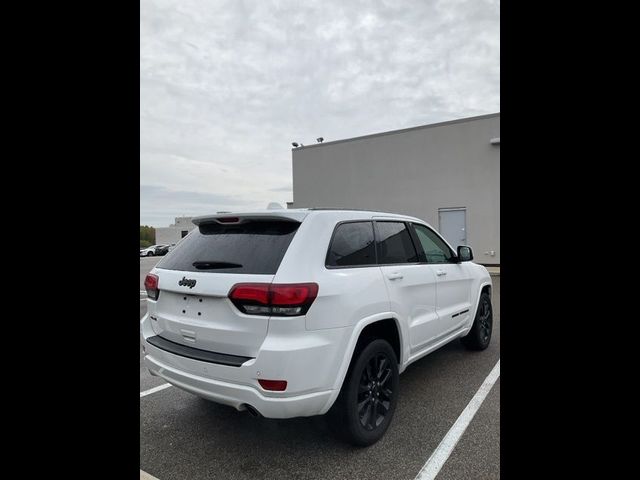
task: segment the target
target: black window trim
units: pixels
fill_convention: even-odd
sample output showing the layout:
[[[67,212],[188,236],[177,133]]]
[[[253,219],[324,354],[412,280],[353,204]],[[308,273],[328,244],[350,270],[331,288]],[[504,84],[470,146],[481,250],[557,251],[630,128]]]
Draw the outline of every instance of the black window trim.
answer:
[[[419,262],[420,264],[435,265],[445,265],[458,264],[457,255],[444,239],[441,235],[432,228],[425,224],[417,222],[409,222],[411,227],[409,228],[411,236],[414,241],[414,246],[417,245],[419,246],[419,251],[418,256],[424,258],[424,260]],[[424,250],[415,230],[414,225],[419,225],[424,227],[434,233],[437,237],[441,239],[445,245],[449,249],[452,256],[452,261],[436,262],[429,262],[426,257]]]
[[[327,249],[325,257],[325,268],[330,270],[360,268],[412,265],[439,265],[443,264],[447,265],[459,263],[456,254],[448,245],[442,236],[432,228],[425,224],[413,221],[388,218],[390,219],[361,219],[340,221],[335,224]],[[327,264],[331,247],[337,230],[341,225],[349,223],[371,223],[374,235],[374,245],[375,259],[376,263],[372,264],[347,266],[332,266]],[[380,264],[378,258],[378,252],[377,245],[379,237],[376,224],[380,222],[403,223],[408,231],[415,250],[419,258],[425,259],[415,262]],[[436,234],[445,244],[449,248],[452,255],[452,261],[446,262],[428,262],[422,245],[414,229],[414,225],[421,225]]]
[[[412,234],[412,230],[410,227],[410,222],[405,220],[383,219],[384,220],[377,219],[372,220],[375,224],[380,223],[401,223],[405,225],[405,227],[409,233],[410,238],[416,252],[416,254],[420,259],[420,253],[417,247]],[[412,262],[390,263],[380,264],[378,260],[378,254],[377,250],[378,240],[378,235],[377,226],[374,225],[374,233],[375,243],[376,257],[377,265],[381,267],[393,266],[412,265],[419,265],[423,262],[418,261],[416,262]]]
[[[376,234],[373,220],[369,219],[358,219],[356,220],[350,220],[340,221],[335,224],[330,241],[327,248],[327,252],[325,256],[325,268],[330,270],[341,269],[363,268],[378,267],[378,257],[376,245]],[[350,223],[370,223],[372,229],[374,241],[374,248],[375,262],[374,264],[356,265],[336,266],[328,265],[329,254],[338,228],[342,225]]]

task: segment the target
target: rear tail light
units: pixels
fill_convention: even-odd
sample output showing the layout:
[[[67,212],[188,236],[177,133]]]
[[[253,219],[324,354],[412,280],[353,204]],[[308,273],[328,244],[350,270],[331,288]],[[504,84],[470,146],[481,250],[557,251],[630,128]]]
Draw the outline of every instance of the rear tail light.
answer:
[[[158,287],[159,277],[154,274],[148,274],[145,279],[144,283],[148,298],[153,300],[157,300],[159,295],[159,291]]]
[[[275,391],[282,391],[286,390],[287,385],[287,381],[283,380],[266,380],[260,379],[258,381],[262,388],[266,390]]]
[[[259,315],[292,316],[303,315],[307,312],[317,296],[319,286],[315,283],[284,284],[250,283],[243,283],[233,286],[229,294],[229,298],[240,311],[247,314]]]

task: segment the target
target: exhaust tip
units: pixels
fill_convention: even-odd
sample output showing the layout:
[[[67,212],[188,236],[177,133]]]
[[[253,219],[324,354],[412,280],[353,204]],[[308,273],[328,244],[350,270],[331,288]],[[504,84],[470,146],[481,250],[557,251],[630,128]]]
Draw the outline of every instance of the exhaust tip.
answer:
[[[247,404],[246,406],[246,410],[255,418],[260,418],[263,416],[252,406]]]

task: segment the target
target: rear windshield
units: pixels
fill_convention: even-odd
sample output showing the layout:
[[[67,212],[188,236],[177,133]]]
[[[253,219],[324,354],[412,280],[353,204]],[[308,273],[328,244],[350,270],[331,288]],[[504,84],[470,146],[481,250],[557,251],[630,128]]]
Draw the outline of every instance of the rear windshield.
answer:
[[[158,268],[173,270],[221,273],[275,274],[288,247],[301,223],[290,221],[267,221],[254,220],[235,225],[226,225],[215,223],[202,224],[185,238],[157,264]]]

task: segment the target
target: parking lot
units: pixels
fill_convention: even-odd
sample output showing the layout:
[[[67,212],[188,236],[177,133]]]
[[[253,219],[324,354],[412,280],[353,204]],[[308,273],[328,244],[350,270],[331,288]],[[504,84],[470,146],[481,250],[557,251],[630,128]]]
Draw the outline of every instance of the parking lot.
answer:
[[[368,448],[356,448],[336,440],[321,417],[275,420],[251,417],[248,413],[206,401],[173,387],[153,389],[167,384],[164,380],[150,375],[143,363],[142,349],[140,349],[140,469],[160,479],[327,479],[414,479],[432,454],[442,450],[438,447],[500,359],[500,276],[493,276],[494,329],[491,344],[484,352],[469,352],[457,340],[412,364],[400,377],[400,397],[393,421],[382,440]],[[500,382],[498,378],[448,458],[437,476],[438,479],[495,479],[500,477]],[[140,258],[140,319],[147,312],[143,284],[145,276],[162,257]]]

